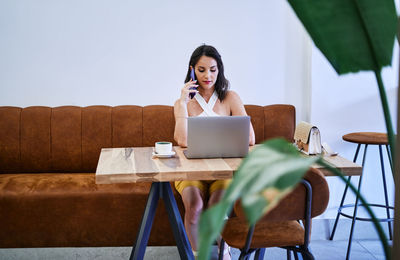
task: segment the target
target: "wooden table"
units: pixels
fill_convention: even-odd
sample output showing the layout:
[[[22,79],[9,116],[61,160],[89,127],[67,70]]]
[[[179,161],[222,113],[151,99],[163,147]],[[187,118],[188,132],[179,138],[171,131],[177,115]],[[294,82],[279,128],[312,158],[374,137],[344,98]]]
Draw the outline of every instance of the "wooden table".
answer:
[[[176,154],[173,158],[157,158],[152,156],[153,147],[136,147],[134,148],[103,148],[101,152],[96,172],[96,183],[101,184],[132,182],[165,182],[181,180],[205,180],[228,179],[232,178],[233,172],[237,169],[241,162],[242,158],[227,158],[205,159],[187,159],[183,153],[184,148],[178,147],[173,148]],[[340,169],[346,176],[361,175],[362,167],[340,156],[323,157],[327,162]],[[332,176],[332,173],[316,164],[314,167],[319,169],[327,176]]]
[[[133,247],[130,259],[143,259],[155,213],[159,198],[164,200],[181,259],[194,259],[190,245],[188,241],[183,223],[171,188],[170,181],[185,180],[207,180],[228,179],[232,178],[234,172],[241,163],[242,158],[191,159],[187,159],[183,153],[184,148],[176,147],[173,148],[176,154],[173,158],[157,158],[152,156],[154,147],[137,147],[133,148],[102,148],[96,172],[96,184],[102,184],[136,182],[152,182],[145,210],[135,244]],[[362,167],[346,159],[339,156],[325,157],[326,161],[338,168],[346,175],[350,176],[355,175],[360,175],[362,171]],[[328,170],[320,169],[327,177],[332,175]]]

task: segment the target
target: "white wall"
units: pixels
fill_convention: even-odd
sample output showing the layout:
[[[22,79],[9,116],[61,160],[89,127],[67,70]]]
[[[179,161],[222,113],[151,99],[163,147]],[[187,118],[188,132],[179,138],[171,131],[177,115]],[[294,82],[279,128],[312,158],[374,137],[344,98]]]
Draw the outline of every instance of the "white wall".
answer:
[[[286,3],[278,0],[270,1],[215,1],[207,0],[199,2],[178,0],[170,1],[155,0],[147,1],[110,0],[66,1],[41,0],[37,1],[19,0],[2,0],[0,4],[0,58],[0,105],[28,106],[35,105],[57,106],[62,105],[78,105],[82,106],[100,104],[111,105],[134,104],[138,105],[159,104],[171,105],[179,96],[192,50],[203,43],[213,45],[220,51],[225,65],[226,77],[230,80],[232,88],[240,94],[244,103],[263,105],[274,103],[292,103],[286,96],[286,75],[296,73],[297,66],[287,67],[286,49],[302,51],[295,41],[299,37],[288,33],[286,29],[292,25],[287,23],[287,17],[292,16],[290,23],[299,24]],[[300,58],[292,57],[289,64],[295,65],[303,62]]]
[[[376,84],[371,74],[367,73],[338,77],[320,53],[313,47],[303,28],[286,1],[277,0],[231,1],[227,0],[217,1],[151,0],[147,1],[75,0],[1,0],[0,6],[0,104],[24,107],[34,105],[54,106],[67,105],[118,105],[133,104],[137,105],[160,104],[172,105],[179,94],[192,51],[202,43],[214,45],[220,52],[224,61],[226,74],[231,83],[232,89],[240,94],[244,103],[263,105],[279,103],[287,103],[296,105],[298,119],[312,122],[321,129],[322,138],[343,156],[352,159],[355,147],[340,140],[343,134],[354,131],[385,131]],[[396,106],[395,101],[397,81],[397,60],[393,69],[385,69],[385,82],[392,108]],[[325,217],[332,217],[342,191],[342,184],[330,177],[331,203]],[[382,191],[375,184],[378,174],[364,186],[369,199]]]

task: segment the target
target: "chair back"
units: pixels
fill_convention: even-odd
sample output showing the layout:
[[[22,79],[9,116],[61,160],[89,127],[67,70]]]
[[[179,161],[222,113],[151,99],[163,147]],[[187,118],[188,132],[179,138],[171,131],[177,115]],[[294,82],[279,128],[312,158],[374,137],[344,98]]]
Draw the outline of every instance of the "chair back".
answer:
[[[271,210],[258,221],[285,221],[305,219],[306,205],[306,189],[303,184],[299,183],[294,190],[287,195]],[[312,189],[311,212],[311,217],[318,216],[324,212],[329,202],[329,188],[326,180],[322,172],[314,168],[310,168],[304,177],[311,185]],[[241,218],[245,218],[243,210],[240,201],[235,203],[234,210],[235,214]]]

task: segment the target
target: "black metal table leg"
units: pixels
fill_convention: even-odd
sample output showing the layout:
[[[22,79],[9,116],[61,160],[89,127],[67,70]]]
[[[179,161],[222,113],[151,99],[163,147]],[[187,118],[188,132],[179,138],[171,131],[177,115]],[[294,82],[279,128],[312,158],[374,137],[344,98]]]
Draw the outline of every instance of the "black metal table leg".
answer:
[[[179,211],[176,204],[176,201],[169,182],[153,182],[149,193],[147,202],[140,226],[136,241],[132,249],[130,260],[140,260],[144,258],[144,256],[156,210],[159,199],[163,199],[165,203],[169,219],[174,235],[180,255],[181,259],[195,260],[184,228],[184,226]]]
[[[168,213],[169,221],[171,225],[175,239],[181,259],[194,259],[193,253],[185,231],[184,225],[181,218],[171,187],[170,182],[162,182],[162,192],[161,194],[164,201],[167,212]]]
[[[130,256],[130,260],[139,260],[143,259],[151,230],[152,225],[154,218],[158,202],[160,198],[160,191],[161,183],[153,182],[148,197],[145,210],[142,219],[136,241],[134,245]]]

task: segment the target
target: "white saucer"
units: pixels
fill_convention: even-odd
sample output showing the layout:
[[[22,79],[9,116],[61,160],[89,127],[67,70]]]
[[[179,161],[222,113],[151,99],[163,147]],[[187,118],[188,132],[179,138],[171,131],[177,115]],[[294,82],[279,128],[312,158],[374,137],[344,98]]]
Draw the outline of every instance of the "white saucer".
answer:
[[[157,153],[153,151],[152,155],[159,158],[167,158],[171,157],[175,155],[175,151],[171,151],[170,153],[166,154],[157,154]]]

